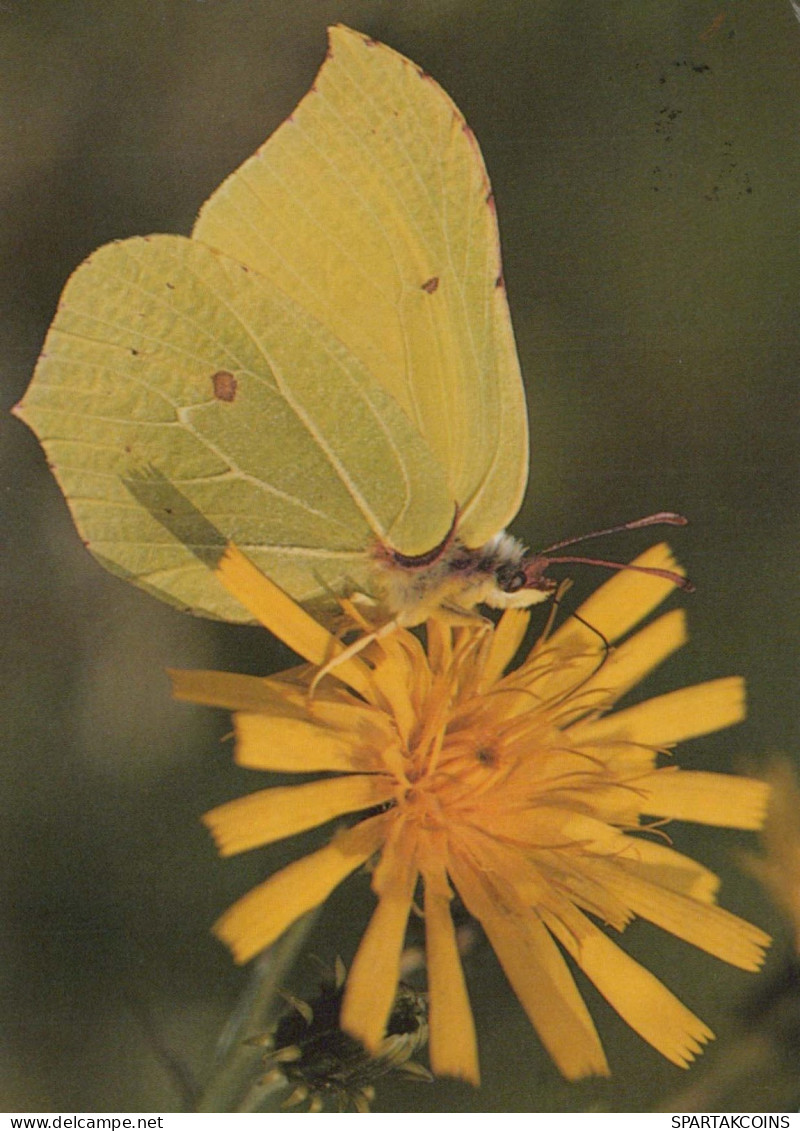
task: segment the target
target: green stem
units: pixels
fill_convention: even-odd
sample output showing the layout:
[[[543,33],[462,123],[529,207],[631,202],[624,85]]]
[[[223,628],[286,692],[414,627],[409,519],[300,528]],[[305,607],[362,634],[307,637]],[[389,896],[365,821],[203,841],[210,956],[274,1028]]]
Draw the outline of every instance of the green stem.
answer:
[[[243,1043],[249,1038],[273,1030],[284,1004],[280,991],[316,918],[316,912],[310,912],[294,923],[272,946],[263,951],[255,961],[249,982],[221,1034],[210,1078],[195,1107],[198,1112],[234,1112],[251,1111],[253,1102],[262,1103],[269,1092],[255,1083],[264,1053],[261,1049]]]

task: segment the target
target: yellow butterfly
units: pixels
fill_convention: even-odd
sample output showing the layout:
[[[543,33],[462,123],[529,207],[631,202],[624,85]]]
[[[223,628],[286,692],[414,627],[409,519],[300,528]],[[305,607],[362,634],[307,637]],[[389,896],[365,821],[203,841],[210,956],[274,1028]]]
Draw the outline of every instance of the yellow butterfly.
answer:
[[[308,95],[257,153],[232,174],[203,206],[191,238],[160,235],[107,244],[78,268],[66,286],[29,391],[17,412],[39,435],[87,546],[107,567],[170,602],[204,615],[239,621],[247,615],[221,587],[211,568],[230,539],[292,596],[306,603],[358,592],[374,597],[390,623],[414,625],[436,609],[467,615],[476,605],[529,606],[552,593],[547,553],[531,556],[504,530],[520,506],[529,471],[526,406],[503,280],[493,195],[476,139],[446,93],[413,63],[382,44],[341,26],[331,29],[328,55]],[[677,518],[658,514],[643,523]]]

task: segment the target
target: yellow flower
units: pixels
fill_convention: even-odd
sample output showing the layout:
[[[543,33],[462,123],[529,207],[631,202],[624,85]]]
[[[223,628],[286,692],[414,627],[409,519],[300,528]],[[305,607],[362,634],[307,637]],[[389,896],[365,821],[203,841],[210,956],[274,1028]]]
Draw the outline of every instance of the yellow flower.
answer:
[[[776,759],[768,769],[767,779],[772,788],[768,813],[761,840],[765,854],[759,857],[749,855],[745,861],[747,868],[763,885],[775,903],[782,911],[792,927],[795,952],[800,953],[800,788],[795,770],[788,759]]]
[[[759,968],[768,936],[715,904],[718,880],[709,870],[669,847],[659,825],[672,818],[740,829],[758,829],[763,819],[769,787],[755,780],[657,765],[672,744],[736,723],[744,714],[742,680],[729,677],[682,689],[613,713],[616,701],[685,641],[684,613],[674,610],[629,634],[673,589],[671,581],[626,570],[605,583],[561,628],[539,640],[521,664],[504,674],[521,645],[530,614],[510,610],[495,628],[450,627],[435,618],[426,624],[427,646],[402,629],[334,665],[310,696],[315,667],[304,667],[271,679],[210,672],[174,672],[176,696],[234,710],[237,763],[266,771],[334,774],[316,781],[264,790],[220,806],[204,817],[223,854],[238,853],[343,817],[350,819],[325,847],[287,866],[233,905],[214,927],[240,963],[255,956],[359,867],[376,858],[371,882],[378,901],[349,972],[341,1013],[342,1029],[377,1051],[394,1000],[407,921],[422,881],[429,997],[432,1071],[479,1082],[476,1036],[450,910],[454,892],[482,926],[521,1004],[561,1072],[570,1079],[609,1072],[601,1042],[561,950],[566,951],[629,1025],[676,1065],[686,1066],[714,1034],[653,976],[618,947],[596,922],[620,931],[637,915],[743,970]],[[259,572],[236,548],[230,548],[218,569],[222,582],[254,616],[314,666],[341,652],[341,644]],[[658,545],[636,560],[639,566],[676,569],[666,547]],[[643,836],[650,823],[658,835]]]

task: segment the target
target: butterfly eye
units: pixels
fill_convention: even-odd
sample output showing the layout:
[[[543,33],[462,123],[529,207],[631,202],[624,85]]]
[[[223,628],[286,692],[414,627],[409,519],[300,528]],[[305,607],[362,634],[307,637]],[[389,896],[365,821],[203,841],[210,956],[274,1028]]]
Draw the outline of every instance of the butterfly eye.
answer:
[[[515,593],[524,588],[527,582],[527,578],[524,570],[516,570],[507,576],[498,575],[498,583],[501,589],[507,593]]]

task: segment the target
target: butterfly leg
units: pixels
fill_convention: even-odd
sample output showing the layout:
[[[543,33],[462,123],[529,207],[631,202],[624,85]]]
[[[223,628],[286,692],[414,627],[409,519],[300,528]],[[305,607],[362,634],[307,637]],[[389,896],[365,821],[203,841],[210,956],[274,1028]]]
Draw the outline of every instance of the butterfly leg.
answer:
[[[332,672],[342,663],[355,657],[369,645],[374,642],[378,641],[404,626],[401,618],[396,618],[373,630],[365,633],[330,659],[318,670],[310,686],[309,692],[312,697],[321,679]]]

